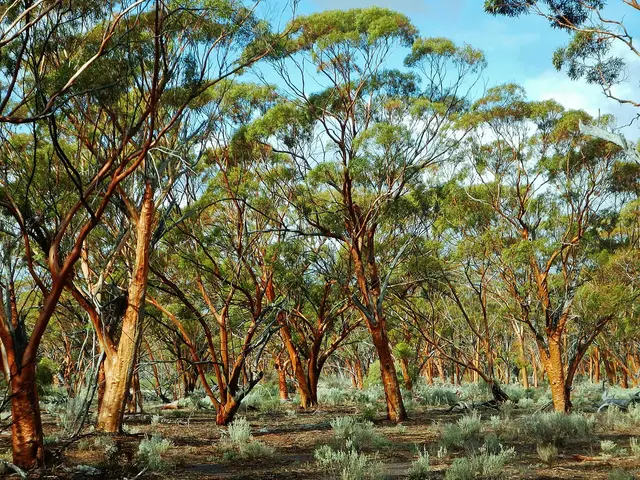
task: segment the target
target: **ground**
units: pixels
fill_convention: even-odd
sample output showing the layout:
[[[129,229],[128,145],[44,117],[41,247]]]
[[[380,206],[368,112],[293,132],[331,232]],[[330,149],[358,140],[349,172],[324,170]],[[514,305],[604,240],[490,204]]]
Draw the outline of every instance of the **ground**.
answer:
[[[290,403],[264,411],[245,409],[238,414],[248,420],[255,440],[273,448],[273,453],[265,458],[242,458],[229,454],[230,448],[223,437],[225,428],[216,426],[214,411],[192,408],[169,411],[159,411],[148,405],[148,413],[126,416],[126,433],[110,439],[87,430],[78,439],[65,439],[56,415],[44,414],[49,470],[41,478],[137,478],[192,479],[328,479],[327,473],[314,461],[314,451],[318,446],[334,442],[330,421],[341,416],[359,416],[362,412],[358,404],[346,404],[338,406],[322,406],[304,411]],[[610,440],[622,447],[628,447],[630,438],[638,434],[637,425],[631,424],[627,427],[623,423],[607,431],[599,424],[594,437],[587,439],[570,439],[558,448],[558,457],[549,465],[542,462],[535,445],[530,438],[512,436],[503,446],[515,448],[515,456],[507,462],[501,478],[536,479],[608,479],[612,470],[617,469],[633,472],[640,470],[640,457],[628,451],[602,456],[600,441]],[[382,402],[378,400],[373,421],[376,432],[386,439],[383,445],[363,449],[383,464],[384,479],[406,478],[419,449],[430,452],[431,471],[428,478],[441,479],[454,459],[469,454],[453,449],[445,453],[440,447],[443,426],[455,423],[464,413],[448,411],[447,407],[433,407],[414,404],[410,410],[410,419],[400,425],[391,424],[384,419]],[[138,445],[142,439],[157,434],[173,443],[162,456],[163,467],[157,471],[145,470],[138,456]],[[490,433],[491,415],[495,424],[497,411],[479,410],[485,430]],[[1,438],[0,448],[8,452],[10,437],[6,432]],[[512,421],[525,413],[514,407],[509,417]],[[85,468],[79,465],[94,467],[97,471]],[[604,414],[588,413],[593,417]]]

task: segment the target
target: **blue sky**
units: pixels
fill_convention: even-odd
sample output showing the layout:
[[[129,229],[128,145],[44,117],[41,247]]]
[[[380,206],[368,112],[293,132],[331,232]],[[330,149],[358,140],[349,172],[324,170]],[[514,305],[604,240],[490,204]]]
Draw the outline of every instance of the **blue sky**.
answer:
[[[517,18],[494,17],[483,12],[483,0],[300,0],[297,13],[304,14],[330,9],[360,8],[375,5],[396,10],[409,16],[419,29],[422,36],[444,36],[460,43],[468,43],[484,51],[489,64],[485,77],[488,87],[503,83],[516,83],[523,86],[531,99],[537,100],[553,98],[568,108],[578,108],[586,110],[591,114],[612,113],[618,118],[620,124],[628,123],[635,113],[634,107],[622,107],[615,102],[604,97],[599,88],[585,83],[572,81],[562,72],[556,72],[551,63],[551,57],[555,49],[565,44],[568,38],[565,33],[551,28],[545,20],[536,16]],[[640,29],[640,13],[624,5],[621,0],[610,0],[606,13],[611,18],[624,21],[631,34]],[[631,57],[628,68],[628,77],[640,79],[640,59]],[[640,95],[634,95],[638,86],[637,81],[624,86],[622,90],[640,100]],[[636,125],[624,130],[626,135],[637,138],[640,133]],[[626,52],[620,51],[621,56],[628,56]]]

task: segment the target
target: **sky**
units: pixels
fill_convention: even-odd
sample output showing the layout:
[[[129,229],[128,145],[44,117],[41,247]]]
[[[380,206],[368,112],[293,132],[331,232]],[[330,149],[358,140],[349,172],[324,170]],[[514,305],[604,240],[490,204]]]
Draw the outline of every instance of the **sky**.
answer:
[[[483,0],[299,0],[298,14],[306,14],[331,9],[361,8],[375,5],[396,10],[408,16],[424,37],[441,36],[447,37],[458,43],[467,43],[484,51],[489,65],[484,76],[488,87],[506,83],[516,83],[524,87],[531,100],[554,99],[569,109],[582,109],[593,115],[610,113],[615,115],[620,125],[628,124],[637,111],[634,107],[622,106],[604,96],[599,87],[587,84],[583,81],[571,81],[565,73],[554,70],[551,60],[554,51],[568,42],[567,34],[551,27],[544,19],[533,15],[520,18],[495,17],[483,12]],[[640,29],[640,13],[623,4],[621,0],[609,0],[606,12],[610,18],[623,21],[632,34]],[[627,77],[640,79],[640,59],[619,48],[616,53],[628,60]],[[640,95],[635,95],[638,86],[637,82],[627,83],[619,89],[619,93],[628,93],[640,100]],[[640,136],[640,126],[635,125],[622,129],[626,136],[636,139]]]

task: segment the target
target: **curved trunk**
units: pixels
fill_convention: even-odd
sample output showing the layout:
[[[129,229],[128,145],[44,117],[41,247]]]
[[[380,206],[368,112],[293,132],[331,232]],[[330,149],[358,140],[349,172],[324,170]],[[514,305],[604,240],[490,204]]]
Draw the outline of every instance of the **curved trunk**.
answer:
[[[376,325],[369,325],[372,338],[375,347],[380,361],[381,377],[385,395],[387,410],[387,417],[390,421],[399,422],[406,420],[408,417],[403,402],[399,383],[386,331],[386,329],[379,323]]]
[[[44,466],[45,458],[41,417],[35,377],[35,364],[31,363],[21,368],[20,372],[11,376],[12,441],[13,463],[17,466],[26,470]]]
[[[104,363],[105,369],[105,390],[96,426],[99,431],[110,433],[115,433],[121,430],[126,401],[128,396],[141,337],[141,329],[144,316],[146,288],[148,279],[150,246],[153,224],[154,212],[153,193],[151,185],[146,183],[142,206],[136,227],[136,246],[134,271],[128,291],[128,300],[122,323],[122,330],[117,349],[108,353]]]
[[[216,424],[222,426],[227,425],[232,422],[237,411],[240,406],[240,402],[236,402],[232,397],[228,401],[222,404],[217,408],[216,419]]]

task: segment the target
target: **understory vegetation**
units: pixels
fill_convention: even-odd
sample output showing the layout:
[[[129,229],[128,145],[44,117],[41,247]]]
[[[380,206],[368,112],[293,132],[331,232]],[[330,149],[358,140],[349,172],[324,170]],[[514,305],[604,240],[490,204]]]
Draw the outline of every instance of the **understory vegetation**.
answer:
[[[0,0],[0,433],[0,469],[23,478],[302,478],[367,479],[626,478],[636,476],[640,460],[640,146],[637,126],[598,108],[575,109],[566,98],[545,98],[486,69],[501,47],[483,50],[465,41],[466,31],[432,37],[431,14],[422,19],[379,6],[327,11],[312,0]],[[516,18],[536,14],[568,38],[549,61],[573,80],[596,86],[621,115],[639,117],[632,61],[639,53],[622,11],[640,11],[638,0],[624,0],[616,8],[601,0],[488,0],[468,3],[507,31]]]

